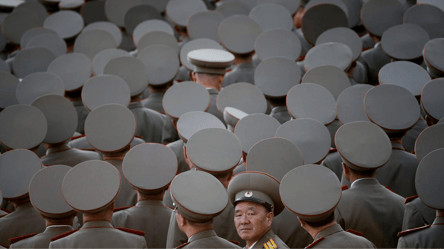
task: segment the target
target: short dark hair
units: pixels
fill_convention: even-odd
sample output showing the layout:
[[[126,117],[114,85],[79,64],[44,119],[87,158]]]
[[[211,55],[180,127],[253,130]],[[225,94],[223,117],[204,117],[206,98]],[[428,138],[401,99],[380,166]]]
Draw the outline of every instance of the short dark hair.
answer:
[[[369,178],[374,177],[374,175],[376,171],[376,169],[372,169],[361,171],[356,170],[350,167],[349,168],[352,174],[360,178]]]
[[[319,228],[327,225],[333,222],[334,222],[334,212],[332,212],[326,219],[319,221],[315,222],[309,221],[305,221],[309,226],[315,228]]]

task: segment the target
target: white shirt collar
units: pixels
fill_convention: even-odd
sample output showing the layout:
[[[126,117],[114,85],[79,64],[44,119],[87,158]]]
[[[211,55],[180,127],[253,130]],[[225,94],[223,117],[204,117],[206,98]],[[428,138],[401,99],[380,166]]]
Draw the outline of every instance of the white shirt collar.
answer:
[[[361,178],[356,180],[352,183],[351,184],[350,188],[352,188],[355,183],[361,180],[367,179],[365,178]]]

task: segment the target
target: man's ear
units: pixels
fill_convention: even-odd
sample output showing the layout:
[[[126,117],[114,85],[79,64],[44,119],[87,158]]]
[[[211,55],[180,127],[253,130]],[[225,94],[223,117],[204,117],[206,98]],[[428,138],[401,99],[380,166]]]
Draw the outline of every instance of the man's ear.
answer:
[[[196,72],[193,71],[189,73],[189,74],[191,81],[197,82],[196,81]]]
[[[305,229],[306,225],[306,222],[298,217],[297,217],[301,225],[301,227]]]
[[[274,218],[274,213],[272,212],[268,212],[266,216],[266,219],[267,225],[271,226]]]
[[[342,166],[345,178],[350,181],[349,178],[350,180],[350,171],[349,167],[344,164],[346,163],[342,163]]]
[[[182,226],[186,225],[186,220],[180,213],[176,211],[176,217],[177,225],[178,223],[179,227],[184,227]]]

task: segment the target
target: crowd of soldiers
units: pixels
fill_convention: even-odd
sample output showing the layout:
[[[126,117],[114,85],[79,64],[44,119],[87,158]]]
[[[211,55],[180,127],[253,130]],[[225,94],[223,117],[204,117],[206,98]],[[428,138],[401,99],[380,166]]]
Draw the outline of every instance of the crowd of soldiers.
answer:
[[[66,0],[0,0],[0,229],[0,248],[344,248],[444,248],[444,0]]]

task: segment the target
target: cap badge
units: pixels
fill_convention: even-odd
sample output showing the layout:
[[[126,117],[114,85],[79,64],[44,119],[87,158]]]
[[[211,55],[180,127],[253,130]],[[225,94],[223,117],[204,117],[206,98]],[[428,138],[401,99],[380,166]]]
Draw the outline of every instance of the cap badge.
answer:
[[[245,197],[249,197],[253,196],[253,192],[252,191],[248,191],[245,193]]]

